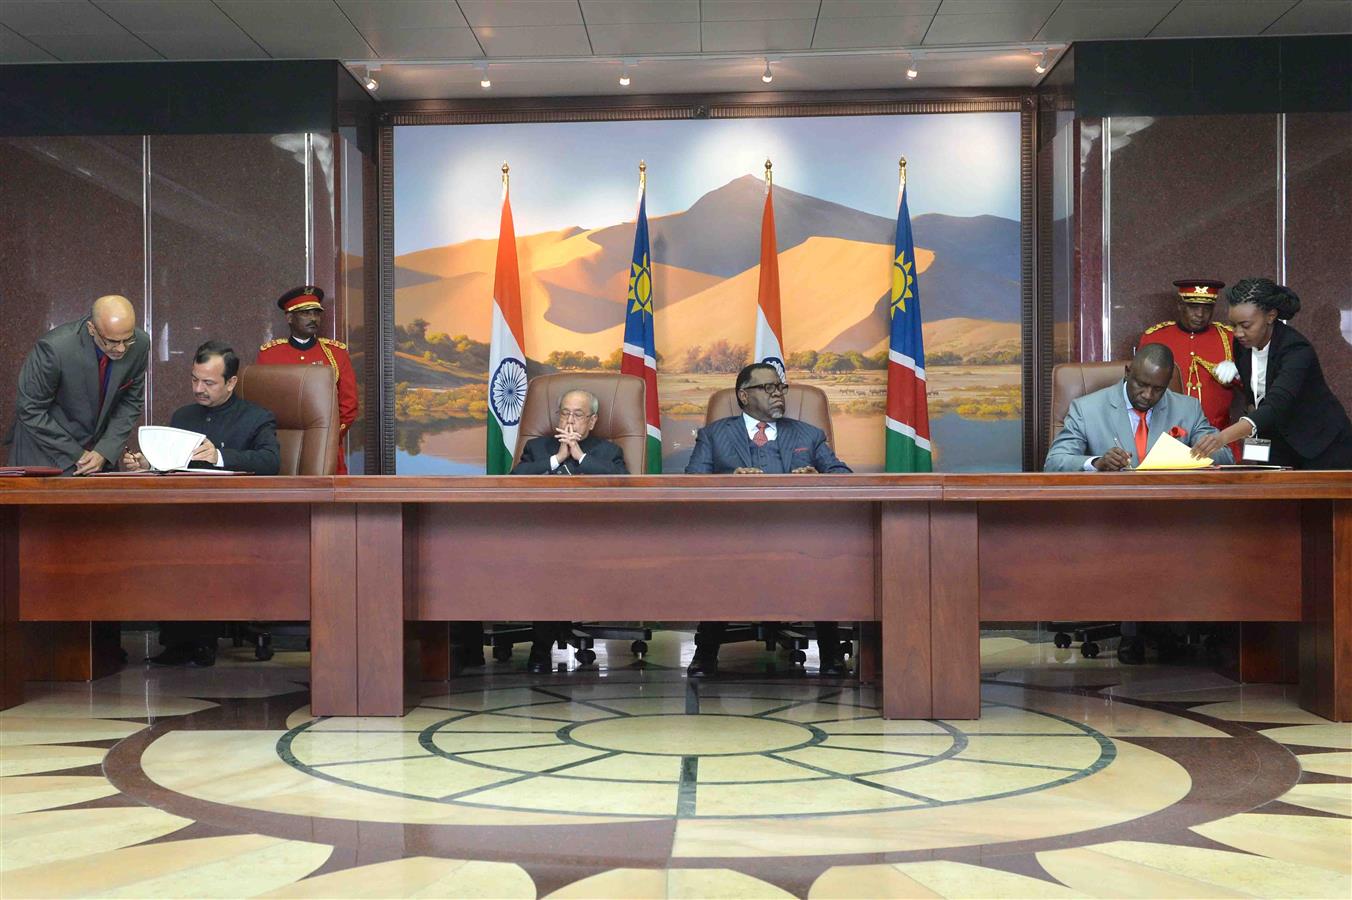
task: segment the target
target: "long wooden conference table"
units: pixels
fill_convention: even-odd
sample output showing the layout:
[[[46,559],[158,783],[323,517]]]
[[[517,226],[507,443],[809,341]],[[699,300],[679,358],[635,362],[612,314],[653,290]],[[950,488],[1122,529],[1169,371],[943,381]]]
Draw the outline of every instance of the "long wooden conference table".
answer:
[[[398,716],[417,701],[419,623],[455,620],[782,621],[829,619],[878,623],[883,714],[890,718],[973,718],[979,716],[980,621],[1092,620],[1300,622],[1300,705],[1330,720],[1352,719],[1352,473],[1218,472],[1189,473],[930,475],[547,477],[169,477],[0,480],[0,709],[21,702],[24,621],[305,620],[311,624],[311,700],[317,715]]]

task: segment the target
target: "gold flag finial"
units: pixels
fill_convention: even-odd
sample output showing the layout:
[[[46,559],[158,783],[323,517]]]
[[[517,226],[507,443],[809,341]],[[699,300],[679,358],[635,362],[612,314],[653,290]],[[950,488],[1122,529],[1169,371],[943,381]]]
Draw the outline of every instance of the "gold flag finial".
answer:
[[[765,171],[765,179],[767,187],[772,186],[772,164],[771,160],[767,158],[764,165]]]
[[[899,158],[899,178],[901,186],[904,188],[906,181],[906,171],[907,163],[906,158],[903,156]]]
[[[639,164],[640,180],[640,185],[642,189],[646,189],[646,169],[647,171],[646,161],[641,160]]]
[[[505,191],[509,185],[509,164],[505,161],[501,164],[502,182]]]

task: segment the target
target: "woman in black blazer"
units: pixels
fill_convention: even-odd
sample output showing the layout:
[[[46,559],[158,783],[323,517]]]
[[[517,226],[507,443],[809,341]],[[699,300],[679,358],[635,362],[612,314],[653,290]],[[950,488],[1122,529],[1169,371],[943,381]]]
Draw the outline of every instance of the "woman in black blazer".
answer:
[[[1300,311],[1300,300],[1290,289],[1263,278],[1248,278],[1227,289],[1229,316],[1239,348],[1234,361],[1249,405],[1244,415],[1234,424],[1198,443],[1193,454],[1210,452],[1202,445],[1213,442],[1218,446],[1253,436],[1272,441],[1270,462],[1300,469],[1352,469],[1352,426],[1346,412],[1327,385],[1313,347],[1303,335],[1280,320],[1289,320]]]

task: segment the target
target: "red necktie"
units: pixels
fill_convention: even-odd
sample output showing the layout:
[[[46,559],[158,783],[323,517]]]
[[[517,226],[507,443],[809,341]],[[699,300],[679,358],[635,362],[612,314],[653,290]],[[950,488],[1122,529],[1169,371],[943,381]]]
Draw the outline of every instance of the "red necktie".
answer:
[[[760,422],[757,425],[757,432],[752,439],[753,443],[759,447],[764,447],[768,442],[768,437],[766,432],[768,423]]]
[[[1138,464],[1143,460],[1147,454],[1148,438],[1148,428],[1145,412],[1136,411],[1138,420],[1134,435],[1137,453],[1137,460]]]
[[[99,404],[101,409],[105,398],[107,386],[107,372],[110,360],[108,356],[100,354],[98,362],[99,366]]]

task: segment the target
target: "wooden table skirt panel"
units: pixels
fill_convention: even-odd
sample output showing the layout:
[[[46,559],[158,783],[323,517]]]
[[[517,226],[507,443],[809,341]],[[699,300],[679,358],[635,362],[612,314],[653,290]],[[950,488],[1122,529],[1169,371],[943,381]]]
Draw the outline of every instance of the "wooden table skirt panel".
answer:
[[[1334,721],[1352,720],[1352,501],[1305,501],[1302,512],[1303,534],[1303,613],[1300,628],[1300,702],[1302,707]]]
[[[562,504],[418,504],[410,509],[405,545],[410,549],[411,580],[418,620],[449,620],[562,618],[580,620],[864,620],[876,618],[874,556],[876,503],[824,502],[768,505],[760,503]]]
[[[30,507],[18,508],[20,618],[27,621],[140,620],[301,620],[310,618],[310,512],[303,504],[210,505]]]
[[[1302,532],[1300,502],[1275,500],[1237,503],[1230,501],[1148,500],[1140,502],[987,502],[979,504],[980,616],[984,621],[1069,620],[1197,621],[1300,621]]]

